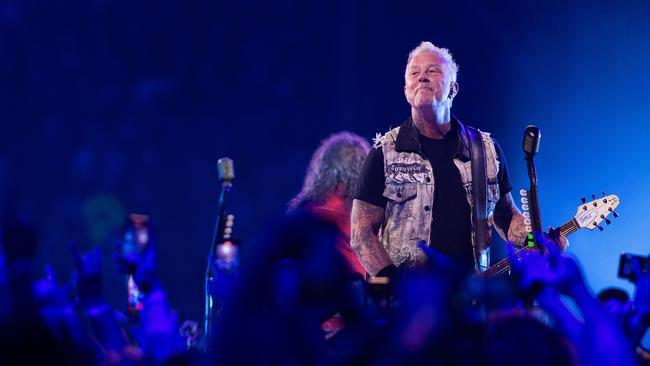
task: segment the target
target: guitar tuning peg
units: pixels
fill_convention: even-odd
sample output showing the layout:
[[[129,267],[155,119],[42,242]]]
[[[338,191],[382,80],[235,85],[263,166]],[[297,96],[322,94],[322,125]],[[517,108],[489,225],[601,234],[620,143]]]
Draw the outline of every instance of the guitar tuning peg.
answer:
[[[592,200],[595,200],[595,196],[596,198],[595,194],[590,195],[592,196]]]
[[[614,217],[617,218],[619,217],[619,214],[618,213],[614,211],[613,214]]]
[[[611,224],[611,220],[607,219],[605,219],[606,224],[609,225]]]
[[[583,204],[586,203],[586,199],[587,198],[583,197],[582,196],[581,201]]]
[[[605,230],[604,229],[602,226],[598,225],[598,223],[594,221],[592,224],[595,229],[596,227],[601,231]]]
[[[604,191],[602,191],[602,196],[605,197],[606,195]]]

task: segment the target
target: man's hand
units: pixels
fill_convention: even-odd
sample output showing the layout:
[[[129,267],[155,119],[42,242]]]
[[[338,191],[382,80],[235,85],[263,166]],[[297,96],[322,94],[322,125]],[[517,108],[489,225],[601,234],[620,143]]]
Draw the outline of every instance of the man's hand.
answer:
[[[147,245],[140,251],[134,251],[124,255],[122,247],[124,243],[119,243],[113,256],[120,270],[132,275],[134,280],[140,291],[146,294],[159,288],[159,283],[156,271],[156,238],[150,230]]]
[[[552,287],[565,294],[569,294],[580,288],[584,287],[584,282],[578,266],[573,258],[566,255],[562,255],[559,246],[545,236],[536,238],[539,245],[545,249],[545,254],[541,254],[537,252],[530,252],[518,259],[515,255],[511,244],[508,246],[512,269],[520,274],[520,284],[522,288],[526,289],[532,286],[547,286]]]
[[[69,304],[71,287],[69,283],[59,285],[57,281],[57,275],[53,268],[50,264],[46,264],[44,270],[44,276],[34,282],[34,294],[35,296],[43,306],[50,306],[63,308]]]
[[[555,245],[560,251],[560,252],[564,252],[569,246],[569,242],[567,238],[563,235],[559,229],[554,229],[550,226],[548,229],[548,238],[550,239],[550,243]]]
[[[75,274],[77,293],[82,304],[85,308],[95,307],[104,303],[102,292],[101,253],[97,246],[91,251],[81,253],[75,242],[70,242],[70,249],[74,262],[76,270]]]

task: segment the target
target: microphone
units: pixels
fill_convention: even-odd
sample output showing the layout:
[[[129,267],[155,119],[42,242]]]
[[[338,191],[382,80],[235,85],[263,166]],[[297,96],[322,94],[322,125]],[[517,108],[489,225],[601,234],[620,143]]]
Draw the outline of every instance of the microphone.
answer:
[[[541,134],[539,128],[533,125],[529,125],[524,131],[523,147],[523,151],[525,152],[527,160],[531,158],[538,153],[540,144]]]
[[[220,158],[217,162],[218,175],[218,179],[225,185],[231,185],[232,180],[235,178],[234,165],[233,160],[229,158],[225,157],[224,158]]]

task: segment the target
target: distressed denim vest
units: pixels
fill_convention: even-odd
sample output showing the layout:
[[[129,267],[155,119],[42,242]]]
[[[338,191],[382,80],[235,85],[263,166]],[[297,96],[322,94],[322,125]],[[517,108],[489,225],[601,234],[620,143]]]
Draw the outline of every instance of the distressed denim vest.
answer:
[[[381,147],[384,155],[384,166],[385,188],[383,195],[387,198],[384,223],[379,234],[380,240],[394,264],[401,267],[410,268],[418,266],[426,261],[426,254],[416,246],[422,239],[429,244],[432,219],[432,209],[435,198],[435,180],[430,162],[425,158],[419,139],[419,135],[410,118],[401,126],[375,138],[375,147]],[[486,161],[488,221],[486,237],[490,240],[492,231],[494,210],[500,195],[497,174],[500,168],[494,144],[488,133],[481,132]],[[458,149],[454,157],[454,162],[459,171],[471,213],[473,205],[471,162],[469,155],[469,149],[465,127],[454,117],[452,123],[458,136]],[[471,239],[474,256],[475,270],[480,273],[489,267],[489,248],[487,244],[481,246],[477,243],[475,229],[472,229]]]

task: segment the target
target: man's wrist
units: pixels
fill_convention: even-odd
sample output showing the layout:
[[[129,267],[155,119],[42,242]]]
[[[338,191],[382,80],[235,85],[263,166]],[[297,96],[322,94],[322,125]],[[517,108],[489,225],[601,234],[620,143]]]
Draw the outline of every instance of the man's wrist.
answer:
[[[383,268],[374,276],[372,277],[381,277],[394,278],[398,273],[398,267],[393,264],[391,264]]]

